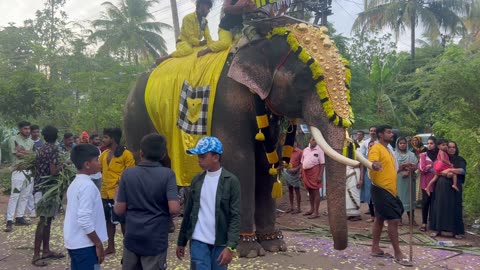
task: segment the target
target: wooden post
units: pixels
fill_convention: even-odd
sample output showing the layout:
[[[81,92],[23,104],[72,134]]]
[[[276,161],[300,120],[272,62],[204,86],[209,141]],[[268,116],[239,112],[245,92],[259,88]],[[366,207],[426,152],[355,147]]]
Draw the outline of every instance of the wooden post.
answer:
[[[179,20],[177,7],[176,0],[170,0],[171,9],[172,13],[173,24],[174,28],[175,40],[178,38],[180,33]]]

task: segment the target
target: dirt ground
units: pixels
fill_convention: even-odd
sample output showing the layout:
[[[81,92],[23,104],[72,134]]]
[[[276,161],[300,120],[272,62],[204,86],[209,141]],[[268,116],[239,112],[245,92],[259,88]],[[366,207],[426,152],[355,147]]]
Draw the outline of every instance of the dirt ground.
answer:
[[[266,256],[253,259],[235,258],[228,269],[402,269],[406,268],[394,263],[392,259],[376,258],[369,256],[371,223],[366,223],[367,215],[362,214],[363,221],[348,221],[350,238],[348,248],[343,251],[334,251],[332,240],[329,235],[327,217],[323,216],[315,220],[309,220],[300,214],[295,215],[287,214],[283,212],[287,207],[287,193],[284,191],[284,197],[278,201],[278,212],[277,225],[283,231],[288,247],[288,251],[280,253],[267,253]],[[463,240],[458,240],[450,238],[439,238],[435,240],[418,231],[415,226],[413,253],[414,269],[480,269],[480,256],[472,254],[480,254],[480,237],[467,234],[467,238]],[[42,268],[32,266],[30,262],[33,252],[33,244],[35,225],[23,227],[14,227],[14,231],[10,233],[3,232],[3,226],[0,232],[0,251],[0,269],[68,269],[68,263],[67,259],[48,262],[49,266]],[[188,257],[183,261],[179,261],[175,256],[175,246],[177,235],[176,231],[169,238],[168,269],[189,269]],[[62,225],[64,216],[59,216],[52,226],[52,250],[66,252],[63,246]],[[117,254],[108,257],[102,265],[102,269],[122,269],[120,264],[122,239],[119,229],[116,236]],[[409,238],[408,231],[408,226],[402,226],[401,231],[402,249],[405,254],[409,255],[409,248],[406,242]],[[455,245],[455,250],[439,249],[438,240],[452,241]],[[0,195],[0,211],[5,212],[8,196]],[[306,192],[302,191],[302,207],[305,212],[308,204]],[[385,240],[381,247],[387,252],[393,252],[389,242]],[[321,201],[322,214],[326,209],[326,201]],[[416,220],[420,224],[420,211],[417,211]],[[178,229],[181,219],[176,217],[175,222]],[[362,213],[367,212],[367,205],[362,205]],[[39,220],[33,219],[33,224]],[[386,238],[386,233],[382,235]]]

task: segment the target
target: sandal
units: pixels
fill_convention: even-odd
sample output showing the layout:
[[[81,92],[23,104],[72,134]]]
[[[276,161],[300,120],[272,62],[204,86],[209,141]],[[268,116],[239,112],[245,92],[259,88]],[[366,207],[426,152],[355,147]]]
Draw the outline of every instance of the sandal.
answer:
[[[300,209],[296,209],[292,211],[291,214],[293,215],[294,214],[298,214],[302,212]]]
[[[413,263],[408,260],[407,258],[403,258],[399,259],[395,258],[394,261],[394,262],[403,266],[409,267],[413,267]]]
[[[465,235],[455,235],[454,238],[457,239],[464,239],[465,237]]]
[[[388,253],[386,253],[382,251],[383,252],[375,253],[374,253],[369,254],[373,257],[388,258],[394,258],[394,256]]]
[[[34,257],[31,262],[32,265],[39,267],[44,267],[49,265],[44,261],[43,260],[41,257]]]
[[[65,255],[59,252],[55,252],[51,251],[49,253],[45,255],[44,253],[42,257],[40,258],[42,259],[60,259],[65,257]]]
[[[432,232],[434,233],[430,233],[429,236],[432,237],[437,237],[441,235],[441,233],[439,232]]]
[[[293,209],[292,208],[288,208],[285,212],[285,213],[289,213],[293,211]]]
[[[307,219],[315,219],[320,217],[320,215],[310,215],[312,216],[308,216]]]
[[[427,230],[427,225],[426,224],[422,224],[422,226],[418,229],[422,232],[426,232]]]

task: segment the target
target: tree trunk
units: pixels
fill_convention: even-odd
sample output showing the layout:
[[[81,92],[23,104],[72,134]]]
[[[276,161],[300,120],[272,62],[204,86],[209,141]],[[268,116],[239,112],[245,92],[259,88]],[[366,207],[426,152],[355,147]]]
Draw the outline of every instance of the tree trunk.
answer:
[[[173,24],[174,28],[175,40],[179,37],[180,32],[179,21],[178,13],[176,1],[174,0],[170,0],[171,9],[172,13]]]
[[[413,8],[412,7],[411,24],[411,66],[412,72],[415,68],[415,29],[416,23],[415,25],[416,19],[416,7],[415,0],[412,0]]]

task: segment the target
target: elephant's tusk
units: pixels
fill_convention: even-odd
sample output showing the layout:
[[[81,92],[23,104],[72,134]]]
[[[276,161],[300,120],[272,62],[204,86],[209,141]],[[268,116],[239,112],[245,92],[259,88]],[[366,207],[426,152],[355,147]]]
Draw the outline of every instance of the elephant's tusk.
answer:
[[[327,155],[334,160],[345,165],[353,167],[358,167],[360,163],[358,162],[359,161],[353,160],[342,155],[333,149],[326,141],[323,136],[321,132],[318,128],[311,126],[310,127],[312,135],[317,143],[322,149],[326,155]]]
[[[363,156],[363,154],[357,148],[356,153],[356,159],[363,165],[367,168],[371,170],[373,169],[372,166],[372,162],[371,162]]]

